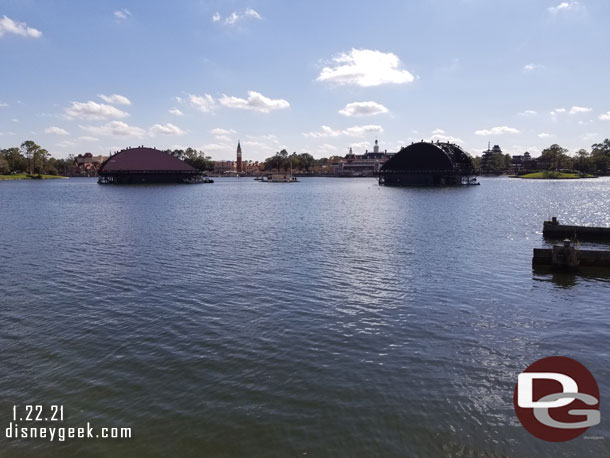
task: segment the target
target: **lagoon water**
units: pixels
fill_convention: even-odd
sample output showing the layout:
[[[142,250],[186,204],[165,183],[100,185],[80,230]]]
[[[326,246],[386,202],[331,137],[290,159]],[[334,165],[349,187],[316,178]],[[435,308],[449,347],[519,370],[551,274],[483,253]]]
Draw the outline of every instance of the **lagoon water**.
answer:
[[[379,187],[374,179],[304,179],[298,184],[266,184],[247,179],[218,179],[213,185],[99,186],[94,179],[0,182],[0,457],[6,457],[416,457],[595,457],[610,456],[610,278],[595,273],[579,276],[532,272],[532,248],[544,246],[541,221],[555,215],[564,223],[610,225],[610,179],[566,181],[530,181],[501,178],[481,179],[482,186],[438,189],[404,189]],[[538,441],[520,426],[511,404],[517,374],[540,357],[566,355],[586,365],[600,384],[602,423],[572,442],[555,444]],[[64,405],[64,427],[82,425],[132,427],[133,437],[127,440],[71,439],[63,443],[4,438],[14,404]]]

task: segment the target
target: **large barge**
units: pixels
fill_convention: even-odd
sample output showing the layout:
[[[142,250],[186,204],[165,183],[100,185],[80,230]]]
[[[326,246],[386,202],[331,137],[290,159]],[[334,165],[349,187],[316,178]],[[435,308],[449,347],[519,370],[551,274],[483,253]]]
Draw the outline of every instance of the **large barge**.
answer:
[[[203,173],[190,165],[166,152],[152,148],[141,147],[124,149],[112,155],[100,166],[98,184],[129,184],[152,183],[205,183]]]

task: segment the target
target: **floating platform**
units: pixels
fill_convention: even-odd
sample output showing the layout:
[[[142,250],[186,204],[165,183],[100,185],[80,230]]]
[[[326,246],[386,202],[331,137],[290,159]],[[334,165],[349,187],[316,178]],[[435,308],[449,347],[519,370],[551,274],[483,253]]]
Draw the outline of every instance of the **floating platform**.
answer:
[[[573,225],[563,225],[559,223],[556,217],[553,217],[551,221],[544,221],[543,226],[543,237],[558,240],[568,238],[581,241],[606,241],[610,242],[610,228],[606,227],[577,226]]]
[[[610,251],[596,250],[576,250],[576,256],[579,266],[588,267],[610,267]],[[533,263],[535,265],[553,265],[553,248],[534,248]]]
[[[532,264],[535,266],[550,266],[555,268],[573,270],[582,267],[599,267],[610,268],[610,251],[598,250],[585,250],[579,249],[571,245],[570,241],[566,240],[563,245],[556,245],[552,248],[534,248]]]

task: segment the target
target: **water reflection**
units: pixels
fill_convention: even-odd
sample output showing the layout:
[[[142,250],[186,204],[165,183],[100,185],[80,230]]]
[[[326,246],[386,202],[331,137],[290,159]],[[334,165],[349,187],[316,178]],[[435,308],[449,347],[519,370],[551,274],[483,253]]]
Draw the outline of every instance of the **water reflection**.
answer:
[[[532,268],[533,274],[533,280],[543,282],[551,282],[562,288],[571,288],[581,283],[592,282],[603,282],[610,283],[610,268],[580,267],[577,271],[559,270],[554,269],[550,266],[536,266]]]

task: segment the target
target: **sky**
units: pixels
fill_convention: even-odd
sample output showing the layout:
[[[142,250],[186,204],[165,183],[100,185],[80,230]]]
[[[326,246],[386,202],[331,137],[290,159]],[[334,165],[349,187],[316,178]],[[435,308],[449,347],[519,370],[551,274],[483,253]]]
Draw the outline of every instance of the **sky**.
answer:
[[[393,152],[419,139],[456,142],[472,155],[480,155],[491,144],[499,144],[505,153],[539,155],[541,150],[556,142],[573,152],[610,137],[610,3],[606,0],[392,0],[343,2],[259,0],[189,1],[0,0],[0,149],[15,146],[32,139],[58,158],[88,152],[103,154],[140,144],[161,149],[195,147],[216,160],[234,159],[238,139],[246,160],[263,160],[281,149],[321,157],[371,150],[377,138],[381,149]]]

